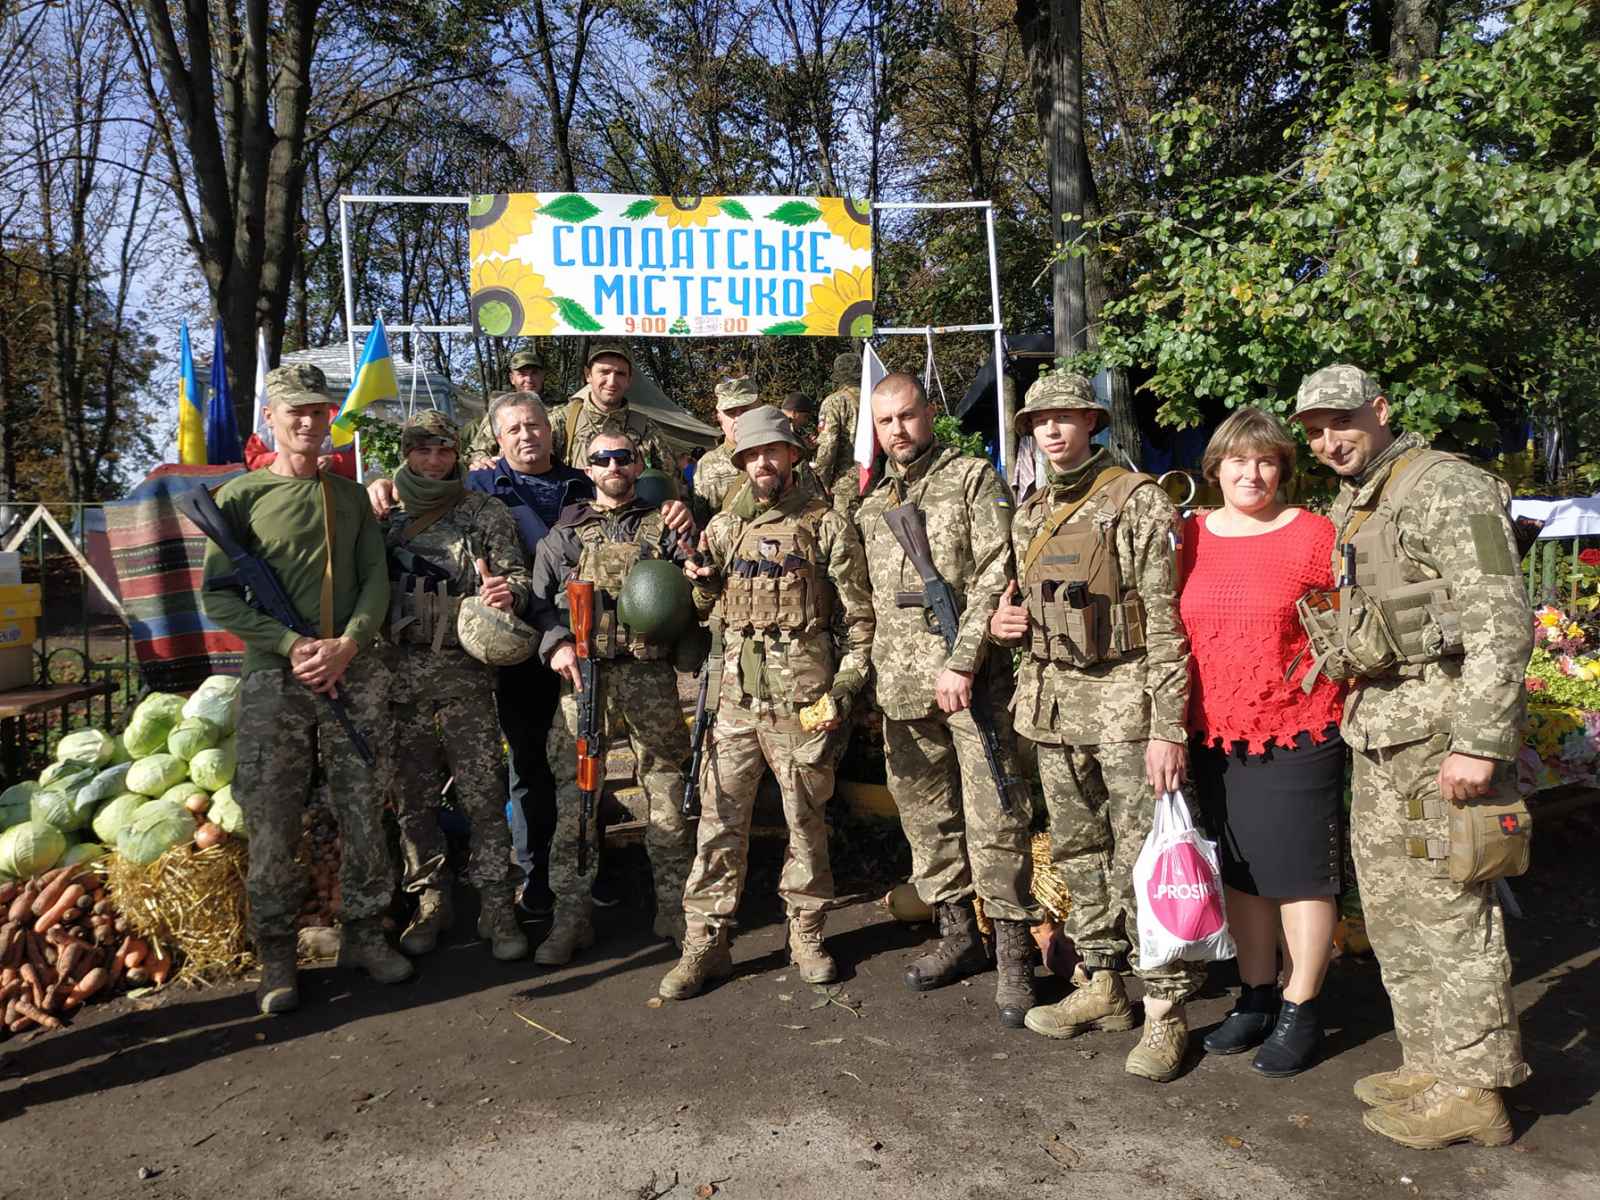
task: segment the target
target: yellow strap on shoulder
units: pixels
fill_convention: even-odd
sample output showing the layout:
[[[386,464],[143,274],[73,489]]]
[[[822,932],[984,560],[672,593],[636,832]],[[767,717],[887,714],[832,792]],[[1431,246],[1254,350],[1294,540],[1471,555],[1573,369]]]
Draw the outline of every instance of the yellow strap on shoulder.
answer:
[[[1113,465],[1105,468],[1100,472],[1086,494],[1077,500],[1061,506],[1053,511],[1041,529],[1030,542],[1026,552],[1020,574],[1025,578],[1051,537],[1084,506],[1098,495],[1103,487],[1117,478],[1129,473],[1124,467]]]
[[[333,624],[334,570],[334,506],[331,485],[327,471],[319,471],[319,478],[324,509],[325,560],[320,599],[320,632],[322,638],[329,639],[335,636]]]

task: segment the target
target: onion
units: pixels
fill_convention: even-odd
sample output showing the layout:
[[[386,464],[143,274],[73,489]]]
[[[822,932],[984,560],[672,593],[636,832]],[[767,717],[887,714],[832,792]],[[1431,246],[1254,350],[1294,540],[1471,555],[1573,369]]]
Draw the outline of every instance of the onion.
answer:
[[[185,809],[197,817],[204,814],[210,806],[210,798],[203,792],[196,791],[185,800]]]
[[[194,837],[194,842],[199,849],[204,850],[220,844],[227,840],[227,834],[221,827],[211,822],[206,822],[200,826]]]

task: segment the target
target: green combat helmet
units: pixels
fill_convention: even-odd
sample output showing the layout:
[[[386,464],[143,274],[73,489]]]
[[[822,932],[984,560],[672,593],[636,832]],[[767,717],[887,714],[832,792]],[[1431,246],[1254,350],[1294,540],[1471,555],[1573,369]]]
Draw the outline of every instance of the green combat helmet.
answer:
[[[670,477],[661,469],[651,468],[643,472],[636,481],[635,490],[636,496],[640,502],[657,508],[676,498],[676,491]]]
[[[537,631],[511,613],[489,606],[477,595],[461,600],[457,621],[457,636],[462,647],[470,656],[487,665],[498,667],[514,666],[528,660],[537,649],[539,638]]]
[[[660,559],[640,559],[630,570],[623,583],[618,599],[618,618],[634,635],[658,644],[672,644],[694,621],[695,613],[690,585],[682,570],[672,562]]]

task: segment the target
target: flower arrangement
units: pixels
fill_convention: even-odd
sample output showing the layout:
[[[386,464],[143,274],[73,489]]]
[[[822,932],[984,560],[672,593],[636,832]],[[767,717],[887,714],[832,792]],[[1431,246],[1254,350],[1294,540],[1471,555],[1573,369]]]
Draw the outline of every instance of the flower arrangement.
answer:
[[[1594,648],[1600,640],[1589,616],[1577,621],[1557,606],[1546,604],[1534,613],[1534,648],[1527,668],[1525,685],[1529,695],[1529,730],[1518,771],[1525,792],[1566,783],[1594,783],[1600,770],[1600,655]]]

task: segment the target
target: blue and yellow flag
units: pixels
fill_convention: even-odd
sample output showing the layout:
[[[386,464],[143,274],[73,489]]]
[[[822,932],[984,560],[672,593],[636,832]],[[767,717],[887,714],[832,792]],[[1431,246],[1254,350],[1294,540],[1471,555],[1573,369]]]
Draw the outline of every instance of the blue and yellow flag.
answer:
[[[180,331],[180,371],[178,383],[178,463],[188,465],[206,465],[207,455],[202,397],[198,386],[187,323],[183,321]]]
[[[355,371],[350,389],[332,425],[331,436],[335,448],[351,444],[355,434],[354,417],[376,400],[398,400],[399,388],[382,320],[380,316],[369,333]]]

